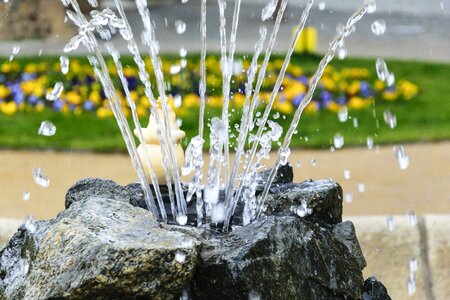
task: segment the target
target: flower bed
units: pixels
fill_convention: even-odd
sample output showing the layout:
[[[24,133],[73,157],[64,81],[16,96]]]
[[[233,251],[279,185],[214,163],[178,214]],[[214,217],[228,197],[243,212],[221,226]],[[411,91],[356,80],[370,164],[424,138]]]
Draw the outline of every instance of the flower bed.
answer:
[[[59,61],[52,59],[42,59],[36,58],[34,62],[15,60],[11,62],[7,61],[0,62],[0,112],[7,115],[12,115],[19,111],[39,112],[47,109],[69,114],[95,113],[99,118],[112,117],[112,112],[99,83],[95,80],[91,66],[83,59],[71,58],[68,75],[61,74]],[[418,86],[401,78],[395,85],[388,87],[366,68],[347,68],[335,69],[329,65],[325,71],[311,103],[306,107],[305,112],[310,113],[326,110],[337,112],[345,106],[351,110],[359,110],[369,107],[376,101],[412,100],[418,93]],[[166,87],[172,105],[180,117],[186,114],[190,108],[199,106],[198,86],[199,78],[199,59],[195,58],[163,59],[163,70],[166,81]],[[274,107],[278,112],[288,115],[293,113],[308,89],[308,84],[311,74],[294,63],[289,66],[281,88],[277,95]],[[208,56],[206,62],[207,69],[208,105],[211,109],[222,107],[221,89],[222,81],[219,56]],[[144,94],[144,90],[138,79],[138,69],[124,64],[124,71],[131,93],[131,97],[136,104],[138,115],[143,117],[148,114],[149,102]],[[240,59],[235,63],[233,69],[231,106],[238,108],[243,105],[245,97],[246,70],[249,66],[249,59]],[[283,61],[275,58],[268,64],[268,71],[260,95],[262,101],[268,100]],[[62,82],[64,89],[59,97],[52,101],[46,100],[46,95],[52,91],[54,84],[58,81]],[[117,93],[123,104],[125,113],[130,114],[124,94],[117,84]],[[113,78],[116,72],[113,63],[109,60],[108,65]],[[146,58],[146,63],[149,74],[153,73],[150,61]],[[155,83],[154,79],[151,75],[152,82]]]

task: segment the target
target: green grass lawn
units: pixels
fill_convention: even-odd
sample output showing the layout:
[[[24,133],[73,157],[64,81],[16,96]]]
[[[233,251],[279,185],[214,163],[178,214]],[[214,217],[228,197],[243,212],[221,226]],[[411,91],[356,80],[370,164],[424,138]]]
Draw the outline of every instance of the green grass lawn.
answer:
[[[365,146],[367,136],[371,136],[376,144],[418,142],[446,140],[450,139],[450,65],[433,63],[387,60],[388,68],[399,78],[408,80],[419,86],[420,94],[411,101],[398,101],[390,102],[377,100],[374,107],[357,111],[350,111],[349,116],[358,119],[358,127],[354,128],[352,120],[340,124],[335,113],[321,111],[315,114],[304,114],[298,128],[298,134],[293,138],[292,147],[313,148],[329,148],[332,137],[338,132],[345,136],[345,146]],[[39,113],[18,113],[12,116],[0,115],[0,149],[44,149],[67,150],[87,150],[105,152],[125,151],[125,147],[114,119],[99,119],[94,114],[84,113],[78,116],[72,115],[65,115],[51,111],[46,111]],[[367,68],[375,75],[375,59],[347,59],[343,61],[334,61],[330,64],[336,68],[351,67],[360,67]],[[183,120],[182,128],[191,137],[197,134],[198,112],[194,111]],[[56,134],[51,137],[38,136],[37,131],[42,120],[50,120],[57,126]],[[292,63],[301,65],[305,70],[314,71],[320,58],[309,57],[294,57]],[[383,118],[383,113],[387,108],[395,113],[397,118],[397,127],[393,129],[386,127]],[[234,113],[230,121],[231,126],[240,120],[240,113]],[[281,118],[276,121],[286,127],[290,122],[289,115],[285,120]],[[217,111],[207,111],[207,118],[217,114]],[[148,120],[143,120],[141,124],[146,124]],[[301,137],[308,136],[308,141]],[[379,127],[375,126],[378,119]]]

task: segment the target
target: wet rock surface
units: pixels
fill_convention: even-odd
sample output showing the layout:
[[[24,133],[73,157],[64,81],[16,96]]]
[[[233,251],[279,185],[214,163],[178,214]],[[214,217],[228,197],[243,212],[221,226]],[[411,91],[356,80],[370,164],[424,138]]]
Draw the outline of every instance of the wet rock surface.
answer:
[[[342,222],[342,189],[337,183],[330,181],[307,181],[294,184],[288,174],[293,170],[289,166],[278,171],[278,181],[271,188],[264,217],[246,226],[238,226],[243,207],[238,205],[232,230],[224,234],[217,228],[200,228],[158,223],[146,209],[142,187],[134,183],[124,187],[105,179],[83,179],[70,188],[66,196],[66,209],[53,220],[36,222],[33,226],[22,226],[0,252],[0,299],[47,299],[58,298],[83,299],[87,298],[106,299],[150,299],[159,298],[170,299],[179,298],[184,288],[193,299],[247,299],[249,294],[258,295],[263,299],[361,299],[367,296],[378,297],[383,291],[376,282],[366,281],[363,289],[362,270],[366,264],[357,240],[354,225],[350,221]],[[195,198],[188,206],[188,224],[196,225]],[[301,217],[292,207],[305,207],[308,213]],[[168,189],[162,187],[161,192],[167,203]]]
[[[383,284],[374,277],[372,276],[365,280],[363,287],[363,300],[391,300],[391,298],[388,294],[387,290]]]
[[[98,299],[159,298],[170,299],[180,294],[193,275],[197,261],[199,244],[196,240],[179,232],[164,230],[148,211],[131,206],[123,201],[90,198],[72,204],[70,208],[61,213],[54,220],[35,222],[35,228],[22,226],[19,230],[0,252],[0,299]]]

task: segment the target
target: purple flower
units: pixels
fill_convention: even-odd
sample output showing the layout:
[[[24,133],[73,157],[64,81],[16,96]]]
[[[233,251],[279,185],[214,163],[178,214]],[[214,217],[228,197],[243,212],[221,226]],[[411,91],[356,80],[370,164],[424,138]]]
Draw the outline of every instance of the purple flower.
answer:
[[[94,105],[92,101],[88,100],[84,102],[83,106],[84,110],[91,111],[94,109]]]
[[[299,77],[298,76],[297,80],[302,83],[306,86],[308,86],[309,82],[309,80],[307,76],[303,75]]]
[[[365,81],[361,81],[360,84],[360,92],[361,96],[367,98],[371,96],[372,94],[371,88],[369,83]]]
[[[328,91],[324,90],[326,91],[322,91],[319,96],[319,104],[320,108],[326,108],[328,105],[331,100],[332,102],[332,94]]]
[[[305,94],[299,94],[297,95],[293,98],[292,103],[294,107],[298,107],[303,99]]]
[[[336,98],[335,101],[337,103],[343,105],[347,103],[347,100],[345,96],[340,96]]]
[[[36,105],[38,101],[38,97],[33,94],[28,97],[28,102],[32,105]],[[16,102],[16,103],[20,104],[17,102]]]
[[[59,99],[55,101],[54,101],[53,105],[53,109],[58,112],[60,112],[62,108],[64,105],[64,101],[63,101]]]

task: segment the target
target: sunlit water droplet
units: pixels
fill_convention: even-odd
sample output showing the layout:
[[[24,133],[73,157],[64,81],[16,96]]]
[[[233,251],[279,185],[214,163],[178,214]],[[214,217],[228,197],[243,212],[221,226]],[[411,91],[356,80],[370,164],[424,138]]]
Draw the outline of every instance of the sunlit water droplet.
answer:
[[[321,12],[322,11],[326,8],[326,4],[325,1],[322,1],[318,3],[318,8]]]
[[[382,59],[381,58],[377,58],[376,61],[376,70],[378,79],[379,79],[382,81],[386,81],[388,76],[389,76],[389,73],[386,62]]]
[[[408,294],[411,295],[415,294],[416,290],[416,284],[415,277],[414,273],[411,272],[409,275],[408,284]]]
[[[314,167],[318,166],[317,165],[317,160],[316,159],[312,159],[311,161],[311,165]]]
[[[177,64],[178,65],[172,65],[170,68],[170,74],[173,75],[179,73],[181,70],[181,66]]]
[[[358,119],[357,118],[353,118],[352,123],[353,121],[353,127],[356,128],[359,126]]]
[[[344,137],[339,133],[337,133],[333,138],[333,144],[335,148],[339,149],[343,147],[344,143]]]
[[[381,19],[382,20],[377,20],[372,23],[371,26],[371,30],[374,35],[379,36],[383,35],[385,33],[386,29],[386,25],[385,21]]]
[[[46,98],[47,100],[52,101],[57,100],[60,96],[64,88],[63,83],[61,82],[56,82],[54,87],[52,91],[48,93],[47,92]]]
[[[350,179],[351,178],[351,174],[350,170],[345,169],[344,172],[344,178],[346,179]]]
[[[289,157],[291,153],[291,151],[289,147],[285,148],[280,148],[280,164],[283,166],[287,164],[288,162]]]
[[[417,224],[417,218],[416,214],[412,211],[409,211],[407,214],[407,216],[408,224],[412,226],[416,226]]]
[[[211,214],[211,222],[214,223],[220,223],[224,221],[225,217],[225,211],[224,204],[222,203],[217,203],[213,208]]]
[[[179,94],[178,94],[174,96],[174,106],[177,108],[181,107],[182,103],[182,96]]]
[[[416,272],[418,269],[418,262],[416,258],[414,257],[410,260],[409,264],[410,272]]]
[[[347,106],[345,106],[341,108],[338,112],[338,120],[341,122],[346,122],[348,119],[348,110]]]
[[[43,121],[40,126],[38,130],[38,134],[40,135],[47,136],[53,136],[56,132],[56,127],[52,122],[48,121]]]
[[[183,214],[179,214],[176,218],[176,220],[178,224],[183,226],[187,224],[187,216]]]
[[[366,144],[367,142],[367,147],[369,150],[373,149],[374,143],[374,142],[372,137],[367,137]]]
[[[395,225],[394,218],[393,216],[388,216],[386,220],[387,230],[391,232],[395,229]]]
[[[275,120],[279,118],[280,116],[279,112],[277,112],[273,115],[273,119]]]
[[[403,146],[401,145],[395,145],[394,148],[394,152],[395,156],[398,161],[400,169],[403,170],[407,169],[409,166],[409,158],[405,151]]]
[[[28,201],[30,198],[30,192],[26,191],[24,191],[22,197],[23,201]]]
[[[396,116],[394,113],[389,110],[385,110],[383,116],[384,116],[384,120],[386,124],[390,128],[392,129],[396,127],[397,123]]]
[[[184,21],[180,20],[176,20],[174,24],[176,32],[178,33],[176,34],[183,34],[186,30],[186,23]]]
[[[187,53],[187,50],[185,48],[181,48],[179,52],[180,57],[182,57],[182,58],[186,57]]]
[[[353,195],[350,193],[346,193],[344,197],[344,201],[347,203],[352,203],[353,199]]]
[[[63,74],[67,74],[69,70],[69,58],[66,56],[61,56],[60,59],[61,71]]]
[[[367,0],[365,1],[366,9],[366,10],[368,14],[372,14],[376,12],[377,9],[376,2],[375,0]]]
[[[43,187],[47,187],[50,185],[50,181],[46,174],[45,174],[41,168],[34,168],[32,171],[33,178],[35,182],[36,183],[41,186]]]
[[[358,186],[358,192],[363,193],[365,192],[365,184],[363,183],[359,183]]]
[[[188,0],[181,0],[181,3],[184,4],[188,2]]]
[[[345,59],[346,55],[347,57],[347,50],[344,48],[342,47],[338,49],[337,54],[338,59],[342,60]]]
[[[36,230],[36,226],[35,222],[31,216],[30,216],[25,219],[24,226],[29,233],[33,234]]]
[[[184,263],[186,259],[186,255],[185,253],[181,251],[177,251],[175,255],[175,259],[178,263],[182,264]]]
[[[269,20],[267,19],[271,18],[275,11],[278,3],[278,0],[269,0],[268,4],[263,8],[261,15],[261,20],[264,21]]]

